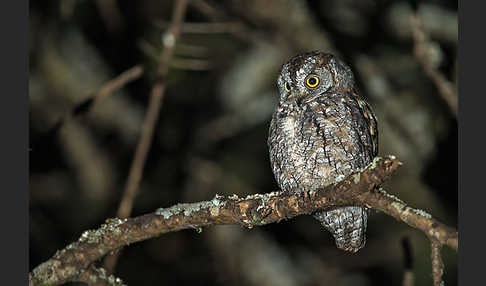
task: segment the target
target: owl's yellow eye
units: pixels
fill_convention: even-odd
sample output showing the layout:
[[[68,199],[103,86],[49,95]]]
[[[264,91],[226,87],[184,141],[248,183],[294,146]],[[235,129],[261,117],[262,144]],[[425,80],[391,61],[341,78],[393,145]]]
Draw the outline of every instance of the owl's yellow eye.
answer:
[[[312,88],[314,88],[318,86],[319,84],[319,79],[318,77],[314,75],[311,75],[306,78],[306,85]]]
[[[290,84],[287,82],[285,82],[284,87],[287,92],[290,92],[291,91]]]

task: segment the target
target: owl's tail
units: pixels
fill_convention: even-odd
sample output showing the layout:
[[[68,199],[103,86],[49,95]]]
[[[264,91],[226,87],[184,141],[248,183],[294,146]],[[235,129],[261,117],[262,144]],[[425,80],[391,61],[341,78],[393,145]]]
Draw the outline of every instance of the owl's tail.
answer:
[[[322,212],[317,212],[312,215],[321,222],[324,227],[333,234],[337,247],[345,251],[356,252],[364,246],[366,241],[366,231],[368,214],[366,209],[361,207],[352,206],[348,207],[344,207]]]

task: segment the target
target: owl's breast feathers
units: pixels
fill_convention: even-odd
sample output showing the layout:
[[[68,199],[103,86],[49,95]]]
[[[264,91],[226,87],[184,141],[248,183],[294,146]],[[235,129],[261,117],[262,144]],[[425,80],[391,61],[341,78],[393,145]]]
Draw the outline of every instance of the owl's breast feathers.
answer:
[[[355,93],[351,91],[326,93],[312,101],[300,106],[294,104],[278,106],[272,118],[268,141],[270,152],[270,159],[274,174],[279,185],[284,191],[293,192],[318,188],[335,182],[344,178],[351,173],[367,165],[377,153],[377,139],[378,135],[376,119],[369,105]]]

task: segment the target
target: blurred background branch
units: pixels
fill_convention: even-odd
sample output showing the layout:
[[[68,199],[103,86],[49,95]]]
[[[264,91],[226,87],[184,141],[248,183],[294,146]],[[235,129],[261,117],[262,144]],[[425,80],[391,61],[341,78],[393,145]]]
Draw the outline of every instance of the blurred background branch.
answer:
[[[151,146],[154,130],[159,117],[159,114],[166,88],[169,65],[181,31],[181,26],[185,16],[188,0],[177,0],[174,6],[171,26],[167,30],[163,36],[163,47],[157,72],[157,79],[152,88],[148,109],[142,127],[142,131],[139,142],[136,149],[125,187],[116,216],[119,218],[126,218],[130,216],[137,193],[139,189],[139,184],[142,178],[146,160]],[[120,252],[107,257],[104,265],[108,272],[112,273],[115,269]]]
[[[415,284],[413,270],[413,258],[410,240],[409,239],[408,237],[404,237],[402,240],[403,251],[404,255],[404,272],[402,286],[414,286]]]
[[[414,54],[421,63],[426,74],[427,74],[437,87],[441,96],[447,103],[452,113],[457,117],[458,113],[456,88],[452,83],[448,81],[444,75],[437,70],[437,64],[434,58],[439,51],[440,47],[436,44],[430,41],[428,36],[425,34],[422,21],[417,14],[412,14],[410,20],[414,42]]]

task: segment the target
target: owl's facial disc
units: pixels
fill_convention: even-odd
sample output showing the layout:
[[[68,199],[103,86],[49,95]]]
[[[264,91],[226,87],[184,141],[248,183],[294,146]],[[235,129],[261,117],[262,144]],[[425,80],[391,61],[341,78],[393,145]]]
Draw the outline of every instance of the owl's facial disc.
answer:
[[[280,91],[280,102],[289,105],[295,105],[299,106],[303,103],[306,103],[314,100],[321,96],[325,96],[327,91],[336,85],[334,67],[333,62],[335,61],[332,55],[320,52],[309,52],[292,58],[282,66],[277,84]]]
[[[354,85],[353,75],[349,67],[333,55],[317,51],[297,55],[292,58],[282,66],[277,83],[280,93],[280,104],[300,106],[313,101],[321,97],[325,97],[331,89],[340,88],[345,88],[352,89]]]

